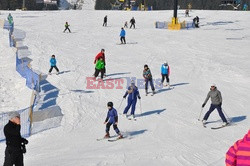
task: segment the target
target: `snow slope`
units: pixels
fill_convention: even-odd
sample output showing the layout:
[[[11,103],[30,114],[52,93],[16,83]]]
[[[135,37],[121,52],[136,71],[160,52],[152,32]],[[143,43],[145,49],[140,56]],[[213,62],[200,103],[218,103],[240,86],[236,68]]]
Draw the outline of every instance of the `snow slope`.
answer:
[[[249,83],[250,83],[249,64],[250,25],[246,23],[250,18],[249,12],[223,11],[192,11],[190,18],[184,18],[184,11],[179,11],[180,20],[191,20],[197,14],[200,18],[201,29],[172,31],[154,28],[154,21],[170,21],[173,11],[132,12],[118,11],[86,11],[71,11],[13,12],[16,28],[26,31],[26,37],[24,42],[32,53],[32,67],[47,74],[49,67],[49,59],[52,54],[56,54],[59,70],[65,72],[60,75],[52,75],[47,78],[49,82],[60,90],[57,103],[62,109],[64,116],[61,127],[42,132],[30,137],[25,158],[25,165],[30,166],[38,165],[55,166],[59,165],[108,166],[122,165],[131,166],[135,165],[174,166],[219,166],[224,165],[225,154],[228,148],[245,134],[249,128],[250,123],[248,119],[250,106],[248,101],[250,96]],[[106,103],[111,100],[120,113],[125,109],[126,100],[118,110],[127,84],[123,84],[123,89],[86,89],[87,85],[86,77],[92,76],[94,69],[94,58],[101,48],[106,48],[107,74],[114,78],[136,77],[142,79],[143,64],[148,64],[150,68],[154,78],[160,78],[160,67],[167,59],[171,68],[171,83],[175,89],[169,90],[164,89],[154,96],[144,96],[144,89],[140,89],[142,108],[141,117],[139,102],[136,109],[137,121],[130,121],[120,116],[118,127],[127,138],[116,142],[96,141],[96,138],[101,138],[105,133],[105,127],[103,123],[107,112]],[[204,129],[198,120],[201,106],[209,90],[211,83],[216,83],[223,96],[223,107],[226,113],[236,125],[217,130],[211,130],[210,126],[219,126],[221,122],[216,110],[209,118],[208,128]],[[135,44],[119,45],[119,34],[121,26],[133,16],[136,20],[136,29],[127,29],[127,42]],[[7,39],[7,33],[2,33],[0,40],[4,46],[1,50],[8,50]],[[72,33],[62,33],[65,21],[69,22]],[[108,27],[101,27],[104,15],[108,15]],[[0,163],[3,162],[5,145],[1,143]],[[3,73],[10,70],[4,67],[0,72],[2,79],[6,79]],[[12,51],[5,51],[8,56],[14,58]],[[8,12],[2,12],[1,18],[7,16]],[[4,88],[10,89],[11,85],[5,83]],[[203,114],[209,107],[210,101],[205,108]],[[7,98],[7,102],[11,102],[14,98]],[[111,127],[111,135],[116,134]],[[7,63],[8,59],[0,58]],[[9,74],[14,77],[15,71]],[[20,106],[18,102],[14,109]],[[12,91],[14,96],[16,91]]]

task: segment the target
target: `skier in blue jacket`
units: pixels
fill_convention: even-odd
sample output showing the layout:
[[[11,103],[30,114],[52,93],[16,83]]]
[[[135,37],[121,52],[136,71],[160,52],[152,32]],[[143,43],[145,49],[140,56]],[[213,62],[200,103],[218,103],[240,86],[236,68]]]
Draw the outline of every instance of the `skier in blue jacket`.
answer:
[[[56,74],[60,73],[59,72],[59,70],[56,65],[57,62],[55,58],[55,55],[52,55],[50,61],[51,67],[49,71],[49,74],[51,74],[51,72],[53,69],[54,67],[56,69],[57,73]]]
[[[124,98],[126,98],[127,95],[129,95],[128,98],[128,102],[126,108],[124,110],[123,114],[127,116],[127,113],[131,106],[132,104],[132,108],[131,113],[132,118],[135,118],[135,110],[137,101],[137,97],[139,99],[141,99],[138,88],[136,87],[134,82],[132,80],[131,84],[132,85],[128,87],[128,89],[123,97]]]
[[[170,67],[166,61],[163,65],[162,63],[161,70],[162,79],[161,83],[163,84],[163,83],[165,79],[165,77],[167,82],[166,86],[169,86],[169,79],[170,71]]]
[[[126,37],[126,32],[122,26],[120,34],[120,38],[121,44],[126,44],[125,35]]]
[[[105,120],[104,124],[106,124],[106,136],[105,134],[104,138],[110,138],[109,129],[110,131],[110,127],[112,124],[115,131],[119,136],[118,138],[121,139],[119,138],[123,138],[123,137],[119,130],[117,126],[118,122],[118,116],[117,112],[115,108],[113,108],[113,102],[109,102],[107,103],[108,111],[107,116]]]

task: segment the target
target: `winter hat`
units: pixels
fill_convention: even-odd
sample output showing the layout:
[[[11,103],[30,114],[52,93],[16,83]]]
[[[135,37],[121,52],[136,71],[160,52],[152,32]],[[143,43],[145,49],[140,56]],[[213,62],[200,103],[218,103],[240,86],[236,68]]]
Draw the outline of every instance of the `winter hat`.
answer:
[[[20,114],[19,113],[15,111],[16,112],[13,112],[9,113],[9,119],[15,118],[16,117],[20,117]]]
[[[131,86],[133,84],[134,85],[135,84],[134,80],[131,80]]]
[[[108,101],[107,106],[112,107],[113,107],[113,102],[109,102]]]
[[[148,65],[146,64],[145,63],[144,68],[147,67],[148,69]]]
[[[217,84],[213,83],[210,85],[216,87],[216,85]]]
[[[101,49],[101,51],[105,51],[105,49]]]

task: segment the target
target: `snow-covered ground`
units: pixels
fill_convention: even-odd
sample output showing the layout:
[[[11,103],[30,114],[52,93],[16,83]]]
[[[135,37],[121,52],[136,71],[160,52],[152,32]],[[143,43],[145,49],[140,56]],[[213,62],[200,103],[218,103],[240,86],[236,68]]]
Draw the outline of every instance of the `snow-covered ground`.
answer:
[[[46,73],[48,72],[50,55],[55,54],[58,62],[58,67],[64,74],[48,76],[47,80],[60,90],[57,103],[62,109],[64,115],[61,127],[45,131],[34,135],[30,137],[25,157],[25,165],[30,166],[38,165],[49,166],[69,165],[98,166],[134,165],[175,166],[219,166],[224,165],[225,153],[232,144],[246,133],[250,124],[249,120],[250,74],[250,48],[250,26],[247,22],[250,18],[249,12],[223,11],[192,11],[189,18],[184,18],[184,11],[179,11],[180,20],[190,20],[197,15],[200,17],[200,29],[173,31],[154,28],[154,21],[170,21],[173,11],[130,12],[122,11],[68,11],[12,12],[15,23],[15,27],[26,32],[24,42],[32,53],[32,67]],[[107,73],[112,78],[117,78],[134,77],[141,79],[144,64],[148,64],[155,79],[160,77],[160,66],[167,60],[171,68],[170,82],[175,89],[169,90],[165,89],[161,90],[154,96],[144,96],[144,89],[140,89],[142,107],[142,113],[140,117],[140,105],[138,101],[136,112],[138,121],[130,121],[120,116],[118,127],[127,138],[116,142],[96,141],[96,139],[104,136],[105,132],[104,122],[107,111],[106,105],[107,101],[113,101],[115,108],[119,107],[126,88],[126,83],[123,84],[123,89],[86,89],[87,85],[86,77],[92,76],[94,69],[94,57],[102,48],[106,49]],[[1,88],[1,111],[7,111],[2,105],[6,105],[9,109],[14,110],[28,106],[29,96],[16,91],[20,86],[24,92],[24,81],[14,70],[15,54],[8,46],[8,33],[0,29],[1,68],[0,72]],[[203,128],[198,119],[202,104],[209,90],[211,83],[216,83],[222,93],[224,110],[236,125],[217,130],[211,130],[210,126],[218,126],[222,123],[216,110],[208,120],[214,123],[208,124],[208,128]],[[129,21],[134,16],[136,20],[136,29],[126,29],[128,45],[118,45],[120,29],[125,21]],[[62,33],[65,21],[69,22],[72,33]],[[0,163],[3,163],[5,143],[1,143]],[[108,27],[101,27],[104,15],[108,15]],[[1,11],[0,18],[6,18],[9,12]],[[117,112],[121,113],[126,105],[126,100]],[[203,114],[208,110],[210,101],[203,110]],[[15,86],[9,79],[15,79]],[[111,135],[116,134],[111,127]]]

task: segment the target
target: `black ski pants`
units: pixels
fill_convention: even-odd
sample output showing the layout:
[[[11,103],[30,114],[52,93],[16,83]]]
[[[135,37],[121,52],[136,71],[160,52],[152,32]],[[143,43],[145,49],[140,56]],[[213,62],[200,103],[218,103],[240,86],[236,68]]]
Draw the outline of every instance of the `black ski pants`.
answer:
[[[3,166],[14,166],[12,165],[19,166],[24,166],[23,159],[23,153],[21,149],[13,147],[7,146],[5,150],[5,158]]]
[[[112,124],[113,123],[108,122],[106,125],[106,133],[109,133],[110,127]],[[113,127],[116,133],[119,134],[120,132],[116,124],[113,124]]]
[[[135,30],[135,24],[133,23],[132,22],[130,28],[132,28],[132,25]]]
[[[163,83],[166,77],[167,83],[169,83],[169,79],[168,74],[162,74],[162,81],[161,82]]]
[[[96,77],[100,74],[98,73],[101,73],[101,79],[103,79],[104,73],[105,72],[105,68],[100,70],[95,68],[95,72],[94,76]]]
[[[58,73],[59,72],[59,68],[58,70],[57,66],[51,66],[50,71],[49,69],[49,73],[51,73],[53,69],[54,67]]]
[[[126,44],[126,42],[125,37],[120,37],[120,40],[123,45],[123,43]]]
[[[67,27],[66,27],[64,31],[65,32],[67,30],[71,33],[70,29]]]

